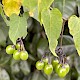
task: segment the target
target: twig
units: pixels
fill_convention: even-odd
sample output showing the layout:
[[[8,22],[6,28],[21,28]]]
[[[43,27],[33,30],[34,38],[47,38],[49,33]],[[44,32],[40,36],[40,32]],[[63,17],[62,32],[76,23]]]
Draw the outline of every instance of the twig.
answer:
[[[60,44],[60,48],[62,48],[62,43],[63,37],[64,25],[66,21],[64,19],[63,22],[61,31],[60,38],[61,36]]]
[[[48,80],[51,80],[49,79],[51,78],[49,74],[48,76]]]

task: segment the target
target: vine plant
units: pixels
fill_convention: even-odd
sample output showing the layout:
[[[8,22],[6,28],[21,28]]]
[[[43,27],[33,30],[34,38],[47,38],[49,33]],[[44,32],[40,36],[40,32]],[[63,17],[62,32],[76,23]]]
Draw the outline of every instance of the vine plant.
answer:
[[[80,55],[80,34],[79,36],[80,32],[80,30],[79,26],[80,28],[79,22],[80,24],[80,19],[76,16],[75,15],[71,16],[72,15],[68,16],[71,18],[64,19],[63,16],[62,12],[57,8],[55,8],[51,6],[54,1],[54,0],[2,0],[2,3],[0,5],[0,13],[5,22],[6,22],[7,26],[9,26],[9,36],[14,45],[16,45],[16,41],[17,39],[23,37],[24,39],[27,35],[27,21],[29,17],[32,17],[37,20],[40,24],[44,26],[45,32],[47,36],[49,44],[50,51],[51,51],[54,56],[59,57],[60,57],[60,60],[62,64],[65,64],[66,60],[65,62],[66,58],[64,54],[63,55],[62,47],[62,43],[63,35],[64,25],[66,21],[67,20],[68,20],[68,24],[70,31],[70,32],[73,37],[75,46],[79,55]],[[61,37],[61,42],[60,47],[56,53],[55,52],[56,47],[58,43],[57,39],[59,39],[57,38]],[[23,9],[23,13],[20,13],[21,9],[20,10],[21,6]],[[63,2],[63,6],[65,4],[64,0]],[[55,0],[55,2],[58,1],[56,0]],[[61,36],[60,34],[61,32]],[[63,7],[64,9],[64,6]],[[59,53],[61,54],[58,54]]]

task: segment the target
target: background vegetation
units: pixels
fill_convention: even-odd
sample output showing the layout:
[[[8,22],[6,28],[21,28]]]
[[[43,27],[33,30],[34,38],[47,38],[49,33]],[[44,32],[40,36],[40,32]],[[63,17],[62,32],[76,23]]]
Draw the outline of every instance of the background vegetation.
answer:
[[[63,50],[64,52],[67,56],[68,62],[70,66],[70,71],[65,78],[62,79],[58,77],[58,76],[54,71],[50,76],[46,76],[42,71],[38,71],[35,67],[35,64],[37,60],[40,60],[42,55],[46,53],[47,53],[47,56],[49,52],[50,54],[51,59],[54,59],[55,58],[50,52],[48,44],[49,44],[44,29],[36,19],[29,17],[28,22],[27,20],[28,26],[28,30],[27,28],[28,34],[24,40],[23,40],[25,47],[29,54],[29,59],[26,61],[21,61],[23,60],[17,61],[15,61],[12,57],[11,55],[7,55],[5,51],[6,46],[10,44],[13,44],[9,38],[8,31],[9,31],[9,27],[6,24],[1,16],[0,17],[0,80],[80,80],[80,57],[78,55],[76,50],[74,46],[74,43],[72,35],[69,33],[68,22],[69,21],[67,21],[69,17],[73,14],[77,15],[78,17],[80,14],[80,0],[55,0],[53,4],[51,6],[52,8],[55,7],[59,9],[63,15],[64,20],[66,20],[64,31],[63,40]],[[60,40],[61,39],[58,39],[59,43],[58,41],[58,45],[59,47]],[[21,8],[22,13],[23,12],[23,8]]]

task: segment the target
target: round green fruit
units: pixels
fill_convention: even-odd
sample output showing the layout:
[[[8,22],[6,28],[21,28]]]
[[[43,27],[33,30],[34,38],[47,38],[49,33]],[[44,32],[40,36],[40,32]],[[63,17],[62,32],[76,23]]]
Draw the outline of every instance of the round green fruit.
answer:
[[[28,58],[28,52],[26,51],[21,51],[20,54],[20,58],[23,60],[27,60]]]
[[[48,64],[48,58],[46,57],[42,59],[45,65]]]
[[[44,72],[46,75],[50,75],[53,71],[53,67],[52,64],[48,64],[47,65],[46,64],[44,68]]]
[[[55,72],[58,73],[58,70],[61,66],[61,64],[57,64],[55,67]]]
[[[61,67],[59,68],[57,74],[58,72],[58,76],[62,78],[66,76],[67,72],[66,68],[65,67]]]
[[[14,50],[15,52],[15,47],[12,45],[8,45],[6,48],[6,53],[9,54],[13,54]]]
[[[20,50],[20,43],[17,43],[16,45],[16,49],[19,50]]]
[[[37,61],[36,63],[36,67],[38,70],[42,70],[44,67],[44,62],[40,61]]]
[[[54,60],[53,59],[52,64],[54,69],[55,69],[56,65],[60,62],[57,60],[58,59]]]
[[[16,60],[20,60],[20,52],[17,50],[15,50],[13,54],[13,58]]]
[[[69,64],[65,63],[67,64],[64,64],[64,68],[66,68],[66,72],[68,73],[70,69],[70,68]]]

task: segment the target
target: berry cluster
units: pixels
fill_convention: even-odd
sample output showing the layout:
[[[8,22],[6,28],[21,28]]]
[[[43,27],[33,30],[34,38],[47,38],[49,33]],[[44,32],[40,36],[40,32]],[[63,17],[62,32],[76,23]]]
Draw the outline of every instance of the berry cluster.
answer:
[[[13,54],[13,58],[16,60],[21,60],[19,59],[23,60],[27,60],[28,58],[28,52],[24,49],[24,45],[19,42],[20,43],[18,43],[15,45],[8,45],[6,48],[6,53],[9,54]]]
[[[36,64],[36,68],[39,70],[43,70],[46,75],[50,75],[53,71],[53,67],[51,63],[50,65],[48,62],[48,58],[44,58],[40,61],[37,61]]]
[[[48,62],[48,58],[44,58],[40,61],[37,61],[36,64],[36,68],[39,70],[43,70],[46,75],[50,75],[53,71],[54,70],[58,75],[58,76],[62,78],[66,76],[66,75],[69,71],[70,70],[70,66],[66,63],[65,64],[61,64],[58,59],[54,60],[52,60],[52,64],[49,64]]]
[[[53,59],[52,64],[54,68],[54,70],[58,75],[58,76],[62,78],[66,76],[66,75],[69,71],[70,69],[70,65],[69,67],[68,63],[62,64],[58,61],[60,60],[54,60]]]

